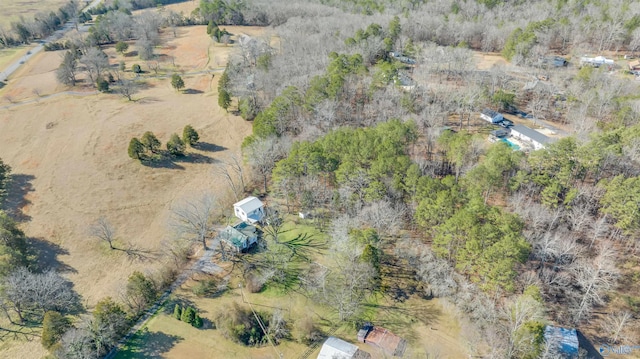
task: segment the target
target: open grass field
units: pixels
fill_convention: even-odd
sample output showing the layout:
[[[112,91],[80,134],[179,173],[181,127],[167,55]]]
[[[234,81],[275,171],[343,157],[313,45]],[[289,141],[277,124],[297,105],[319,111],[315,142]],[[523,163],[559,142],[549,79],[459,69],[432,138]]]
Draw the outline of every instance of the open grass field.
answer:
[[[46,261],[69,278],[89,308],[104,296],[118,297],[128,276],[135,270],[147,271],[158,266],[157,256],[161,241],[172,236],[167,225],[171,205],[182,199],[209,192],[223,196],[227,190],[224,183],[212,174],[212,163],[232,153],[239,154],[242,139],[251,133],[251,124],[220,109],[217,104],[217,80],[222,69],[209,72],[214,67],[209,59],[217,56],[222,67],[233,47],[215,46],[207,36],[205,26],[179,29],[176,37],[165,33],[165,44],[156,50],[161,60],[173,56],[173,61],[161,62],[161,73],[183,72],[187,93],[178,93],[171,87],[169,78],[148,78],[132,103],[115,94],[91,94],[84,96],[63,94],[68,90],[92,93],[92,89],[82,85],[72,89],[56,84],[55,71],[60,61],[60,52],[41,53],[15,74],[0,92],[0,107],[0,157],[13,168],[15,182],[10,203],[23,219],[22,228],[35,245],[47,253]],[[127,157],[127,147],[130,139],[152,130],[164,144],[173,132],[180,133],[186,124],[190,124],[199,132],[202,145],[199,149],[190,149],[191,156],[173,161],[165,161],[147,167]],[[118,230],[116,248],[135,248],[138,255],[130,255],[121,250],[109,250],[107,246],[88,237],[87,227],[100,216],[106,216]],[[17,340],[0,343],[0,358],[42,358],[45,354],[38,340],[28,342]],[[146,64],[135,57],[123,57],[111,49],[106,49],[115,67],[122,58],[130,69],[133,63],[139,63],[147,71]],[[190,74],[207,70],[202,74]]]
[[[57,11],[60,7],[68,2],[68,0],[2,0],[1,4],[0,19],[0,28],[9,28],[11,23],[20,20],[20,16],[26,19],[32,19],[36,13],[42,12],[47,13],[51,11]]]

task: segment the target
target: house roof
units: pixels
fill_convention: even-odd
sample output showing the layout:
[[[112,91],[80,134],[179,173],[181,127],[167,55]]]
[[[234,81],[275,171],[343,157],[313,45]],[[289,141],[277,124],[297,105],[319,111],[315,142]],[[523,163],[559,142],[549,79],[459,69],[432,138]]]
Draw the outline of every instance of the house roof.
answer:
[[[545,135],[524,125],[517,124],[511,127],[511,132],[517,132],[531,139],[532,140],[541,144],[545,144],[551,142],[551,139]]]
[[[576,329],[570,328],[564,328],[552,326],[546,326],[545,328],[544,337],[545,341],[561,353],[571,356],[577,356],[579,349],[579,343]]]
[[[398,336],[386,329],[378,326],[373,326],[364,339],[366,343],[372,344],[384,350],[387,354],[400,357],[403,355],[406,348],[406,341],[402,338]]]
[[[345,341],[335,337],[329,337],[324,343],[320,352],[317,358],[320,359],[349,359],[354,358],[359,349],[358,347]]]
[[[500,129],[499,129],[491,131],[491,134],[497,137],[504,137],[508,135],[509,134],[509,130],[502,128]]]
[[[234,226],[227,226],[220,234],[220,238],[233,245],[237,247],[242,248],[244,243],[250,238],[256,236],[257,232],[257,228],[251,225],[242,222]]]
[[[496,116],[500,114],[496,111],[489,109],[484,109],[481,113],[488,116],[492,118],[496,117]]]
[[[251,196],[250,196],[234,204],[234,207],[238,207],[242,209],[245,213],[249,213],[255,210],[264,206],[264,205],[258,198]]]

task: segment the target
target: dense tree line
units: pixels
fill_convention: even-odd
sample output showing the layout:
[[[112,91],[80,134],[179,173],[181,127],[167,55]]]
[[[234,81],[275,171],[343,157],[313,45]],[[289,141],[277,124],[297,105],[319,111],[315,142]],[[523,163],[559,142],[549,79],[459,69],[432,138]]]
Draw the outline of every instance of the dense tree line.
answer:
[[[330,247],[337,263],[311,267],[300,277],[307,295],[333,309],[345,321],[358,316],[364,302],[376,291],[391,293],[375,263],[393,258],[411,268],[427,294],[450,299],[470,318],[470,324],[479,335],[468,342],[488,344],[496,357],[532,357],[543,354],[542,329],[550,320],[565,326],[587,325],[598,328],[611,343],[631,337],[638,310],[633,294],[619,287],[620,281],[637,284],[620,265],[630,258],[620,248],[636,248],[635,236],[638,232],[636,130],[640,112],[632,99],[636,86],[624,77],[611,76],[604,69],[584,68],[577,72],[546,66],[539,58],[553,54],[578,54],[607,50],[636,51],[638,30],[632,2],[621,1],[616,10],[593,3],[504,3],[500,1],[454,2],[300,2],[298,9],[271,2],[268,9],[256,0],[251,8],[263,10],[281,40],[276,51],[258,40],[243,44],[229,66],[230,92],[238,98],[239,111],[254,121],[254,131],[243,147],[258,182],[291,211],[313,211],[319,223],[330,219]],[[485,106],[504,111],[519,107],[539,118],[567,125],[574,135],[526,156],[502,144],[487,146],[483,138],[469,131],[472,116]],[[472,50],[500,51],[511,60],[509,67],[475,70]],[[519,74],[544,75],[551,79],[528,87]],[[391,50],[415,60],[420,72],[389,54]],[[418,81],[411,90],[400,89],[398,82],[408,76]],[[613,310],[611,318],[599,319],[596,310]],[[372,229],[375,234],[364,240],[357,232]],[[455,133],[445,128],[456,116]],[[258,66],[260,56],[270,59],[267,66]],[[418,238],[401,238],[398,233],[410,233]],[[498,29],[492,19],[506,19]]]

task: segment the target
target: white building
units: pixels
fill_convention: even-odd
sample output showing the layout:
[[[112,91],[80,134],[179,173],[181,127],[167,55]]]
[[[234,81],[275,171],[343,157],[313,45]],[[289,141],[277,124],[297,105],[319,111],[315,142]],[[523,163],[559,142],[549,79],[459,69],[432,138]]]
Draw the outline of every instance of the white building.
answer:
[[[541,133],[528,127],[523,125],[517,124],[510,128],[510,136],[521,140],[524,142],[530,143],[534,148],[536,150],[544,148],[548,143],[552,142],[552,139]]]
[[[319,354],[317,358],[320,359],[367,359],[371,357],[369,353],[361,350],[355,345],[354,345],[335,337],[329,337],[324,343]]]
[[[244,222],[254,224],[260,221],[264,218],[265,214],[264,205],[258,198],[252,196],[246,198],[241,201],[234,204],[234,215]]]
[[[485,109],[481,112],[480,117],[484,120],[494,124],[498,123],[504,120],[503,115],[501,114],[496,111],[488,109]]]
[[[615,64],[614,60],[605,58],[604,56],[590,57],[588,57],[584,56],[586,57],[581,57],[580,61],[581,65],[588,65],[596,67],[603,65],[613,66]]]

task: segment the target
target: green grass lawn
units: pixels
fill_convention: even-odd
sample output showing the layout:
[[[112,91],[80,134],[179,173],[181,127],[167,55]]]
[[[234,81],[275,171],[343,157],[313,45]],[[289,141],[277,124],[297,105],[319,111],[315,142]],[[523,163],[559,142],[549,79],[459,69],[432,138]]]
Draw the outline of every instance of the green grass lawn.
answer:
[[[190,280],[172,295],[172,299],[122,349],[115,358],[204,358],[209,357],[232,358],[273,358],[281,353],[287,358],[296,358],[309,349],[307,345],[296,342],[294,334],[289,340],[284,340],[274,348],[268,345],[260,347],[247,347],[233,342],[222,335],[221,331],[214,329],[212,324],[218,313],[226,311],[235,304],[246,309],[253,308],[269,317],[274,310],[282,311],[291,331],[295,334],[295,322],[309,317],[323,333],[334,335],[360,346],[377,358],[383,356],[368,345],[355,343],[357,330],[351,323],[340,323],[336,312],[313,301],[297,290],[284,291],[281,286],[268,286],[260,293],[251,293],[238,287],[243,278],[239,268],[229,274],[228,292],[213,298],[196,297],[191,290],[197,281]],[[463,358],[466,354],[459,337],[460,327],[454,314],[444,309],[438,300],[425,300],[416,295],[399,302],[387,295],[378,294],[368,299],[360,319],[386,328],[408,340],[410,356],[423,356],[453,345],[457,348],[446,354],[452,358]],[[324,240],[326,234],[319,232],[307,221],[291,216],[284,225],[281,234],[281,240],[290,240],[300,236],[309,235],[319,240]],[[205,322],[204,329],[198,329],[172,318],[173,302],[195,307]],[[326,249],[314,252],[312,260],[331,261]],[[311,352],[310,358],[316,357],[320,349],[320,345]],[[260,256],[259,253],[246,256]]]

